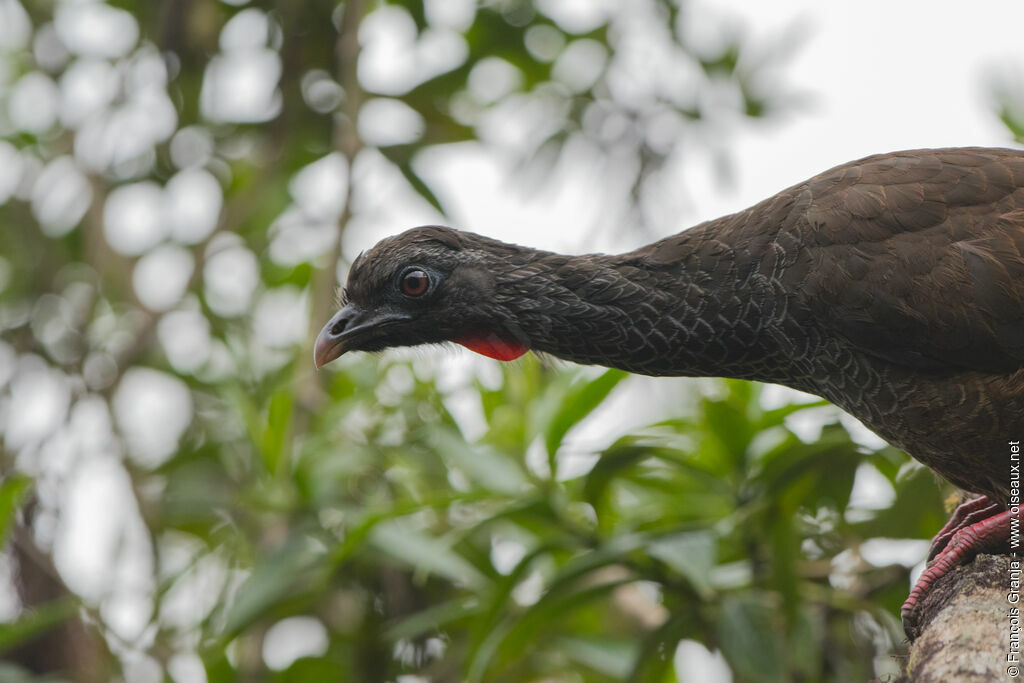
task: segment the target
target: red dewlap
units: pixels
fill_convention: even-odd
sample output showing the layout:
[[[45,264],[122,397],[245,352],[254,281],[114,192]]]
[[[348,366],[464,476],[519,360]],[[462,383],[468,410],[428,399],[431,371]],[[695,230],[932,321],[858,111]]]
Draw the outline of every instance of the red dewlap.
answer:
[[[460,338],[456,342],[477,353],[501,361],[509,361],[519,358],[530,349],[521,343],[504,340],[492,334],[485,336],[475,336]]]

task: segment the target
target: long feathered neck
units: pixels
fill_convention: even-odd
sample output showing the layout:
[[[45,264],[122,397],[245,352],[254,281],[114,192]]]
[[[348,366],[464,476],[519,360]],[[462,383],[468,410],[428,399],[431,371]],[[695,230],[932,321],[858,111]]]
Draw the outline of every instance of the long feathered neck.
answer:
[[[722,242],[710,237],[711,232],[701,226],[628,254],[568,256],[530,250],[496,264],[498,283],[494,295],[504,328],[530,348],[581,364],[597,364],[649,375],[726,376],[771,380],[771,342],[764,328],[770,322],[764,315],[771,288],[765,278],[757,276],[755,263]]]

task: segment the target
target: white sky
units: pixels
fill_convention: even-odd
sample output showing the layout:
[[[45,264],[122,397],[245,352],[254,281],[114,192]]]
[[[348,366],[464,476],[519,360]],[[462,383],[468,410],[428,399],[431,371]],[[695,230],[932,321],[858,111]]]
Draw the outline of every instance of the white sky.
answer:
[[[744,0],[704,0],[691,12],[735,17],[739,29],[756,45],[766,45],[789,28],[805,38],[782,69],[788,89],[809,96],[794,110],[775,120],[744,126],[729,148],[734,164],[735,183],[730,188],[711,176],[706,160],[697,159],[686,179],[691,206],[678,219],[677,229],[741,209],[828,168],[870,154],[911,148],[972,145],[1007,146],[1011,139],[994,114],[989,85],[994,74],[1015,78],[1015,90],[1024,94],[1024,3],[1005,0],[980,0],[969,4],[919,0],[860,0],[856,2],[824,2],[812,0],[776,0],[767,3]],[[444,196],[454,208],[458,227],[530,245],[558,249],[593,249],[582,241],[587,226],[579,217],[589,188],[569,185],[553,200],[515,192],[494,162],[475,154],[452,160],[443,176]]]
[[[813,94],[812,106],[778,126],[767,126],[748,132],[735,147],[739,184],[734,196],[714,200],[701,210],[708,219],[718,212],[736,210],[832,166],[870,154],[909,148],[980,145],[1007,146],[1010,135],[993,114],[989,84],[996,73],[1016,76],[1017,92],[1024,92],[1024,3],[993,0],[966,3],[914,0],[861,0],[857,2],[815,2],[811,0],[779,0],[769,3],[718,0],[716,7],[729,7],[744,19],[752,36],[797,21],[808,23],[808,43],[798,51],[786,74],[788,81]]]

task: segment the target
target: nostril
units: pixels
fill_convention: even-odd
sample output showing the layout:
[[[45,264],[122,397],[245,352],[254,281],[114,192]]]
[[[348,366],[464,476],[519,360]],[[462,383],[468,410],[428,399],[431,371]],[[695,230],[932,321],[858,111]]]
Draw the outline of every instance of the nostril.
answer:
[[[352,329],[360,324],[361,312],[350,305],[347,305],[336,313],[326,324],[323,330],[323,334],[333,339],[339,338]]]

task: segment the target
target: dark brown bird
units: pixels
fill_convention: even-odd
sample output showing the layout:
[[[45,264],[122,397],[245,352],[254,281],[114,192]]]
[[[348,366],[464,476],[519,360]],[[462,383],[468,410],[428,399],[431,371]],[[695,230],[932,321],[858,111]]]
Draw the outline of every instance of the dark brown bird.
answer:
[[[526,248],[443,227],[420,227],[381,241],[352,264],[342,309],[325,325],[316,343],[315,361],[318,367],[351,350],[377,351],[390,347],[453,341],[504,361],[532,349],[579,363],[604,365],[646,375],[722,376],[782,384],[826,398],[960,488],[984,496],[963,506],[933,543],[933,560],[903,607],[906,618],[933,580],[975,553],[1004,546],[1009,536],[1010,442],[1024,440],[1024,150],[965,148],[909,151],[873,156],[831,169],[739,213],[714,220],[625,254],[568,256]]]

